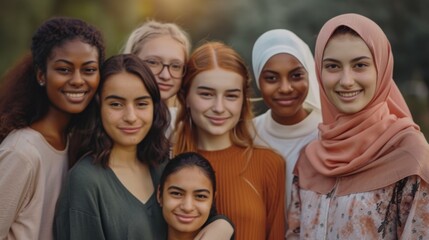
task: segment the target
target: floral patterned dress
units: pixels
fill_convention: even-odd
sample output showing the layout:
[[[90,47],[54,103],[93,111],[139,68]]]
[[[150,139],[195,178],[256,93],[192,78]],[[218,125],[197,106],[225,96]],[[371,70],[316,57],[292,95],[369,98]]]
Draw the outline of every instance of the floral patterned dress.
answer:
[[[287,239],[327,239],[331,240],[342,239],[429,239],[429,184],[417,176],[410,176],[393,184],[377,190],[341,196],[335,196],[335,190],[325,195],[298,188],[298,177],[294,179],[291,204],[288,211],[288,222]]]

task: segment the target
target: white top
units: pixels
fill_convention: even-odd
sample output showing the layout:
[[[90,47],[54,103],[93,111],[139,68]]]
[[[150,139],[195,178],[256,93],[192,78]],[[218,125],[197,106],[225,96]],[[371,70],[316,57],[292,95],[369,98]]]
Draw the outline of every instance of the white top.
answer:
[[[67,155],[67,148],[62,151],[58,151],[51,146],[40,133],[30,128],[26,128],[13,131],[4,139],[0,146],[0,239],[38,239],[49,240],[53,239],[53,221],[55,210],[55,206],[68,168]]]
[[[321,121],[321,113],[317,110],[312,110],[310,114],[302,121],[294,125],[282,125],[276,122],[272,117],[270,109],[266,112],[258,116],[253,119],[257,134],[255,141],[256,144],[272,148],[282,155],[286,162],[286,205],[286,209],[289,205],[290,201],[291,188],[293,176],[292,172],[302,149],[307,144],[318,137],[318,125]]]

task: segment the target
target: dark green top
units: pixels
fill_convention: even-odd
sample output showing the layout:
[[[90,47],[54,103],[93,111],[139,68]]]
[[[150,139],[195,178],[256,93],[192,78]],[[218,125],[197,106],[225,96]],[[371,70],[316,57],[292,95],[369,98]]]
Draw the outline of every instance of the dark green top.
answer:
[[[145,204],[140,201],[125,188],[110,168],[104,168],[100,165],[96,165],[92,163],[92,158],[87,156],[80,161],[71,169],[66,182],[59,199],[55,216],[54,229],[54,235],[55,239],[74,239],[84,240],[113,239],[117,240],[134,239],[145,240],[166,239],[167,227],[162,215],[162,211],[157,202],[155,192]],[[159,167],[150,169],[154,188],[157,189],[161,173],[165,165],[165,163]]]

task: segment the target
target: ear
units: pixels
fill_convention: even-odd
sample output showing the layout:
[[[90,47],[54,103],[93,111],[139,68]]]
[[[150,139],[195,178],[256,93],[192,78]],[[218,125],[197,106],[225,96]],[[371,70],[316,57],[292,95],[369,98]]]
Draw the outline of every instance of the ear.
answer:
[[[44,73],[39,69],[37,69],[37,71],[36,75],[37,81],[40,86],[44,86],[46,83],[46,78],[45,73]]]
[[[157,200],[160,206],[162,207],[162,198],[160,190],[160,186],[158,186],[157,191]]]

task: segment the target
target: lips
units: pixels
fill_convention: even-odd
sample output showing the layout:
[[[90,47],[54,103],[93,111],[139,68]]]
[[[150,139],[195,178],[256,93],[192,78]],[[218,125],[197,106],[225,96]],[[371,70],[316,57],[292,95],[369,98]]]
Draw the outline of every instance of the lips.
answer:
[[[336,91],[336,92],[340,97],[345,98],[353,98],[360,94],[363,90],[358,90],[354,91]]]
[[[279,104],[279,105],[288,106],[293,105],[298,99],[298,97],[290,97],[286,98],[277,98],[273,100]]]
[[[63,91],[64,94],[69,101],[74,103],[78,103],[82,102],[85,98],[88,92],[89,91]]]
[[[168,84],[157,82],[158,88],[162,91],[166,91],[170,90],[173,86],[174,85]]]
[[[119,129],[123,132],[127,134],[132,134],[138,132],[140,129],[140,127],[120,127]]]
[[[177,218],[179,222],[187,224],[191,223],[197,216],[190,216],[186,215],[176,214],[176,218]]]
[[[207,117],[212,124],[215,125],[222,125],[229,119],[226,117]]]

